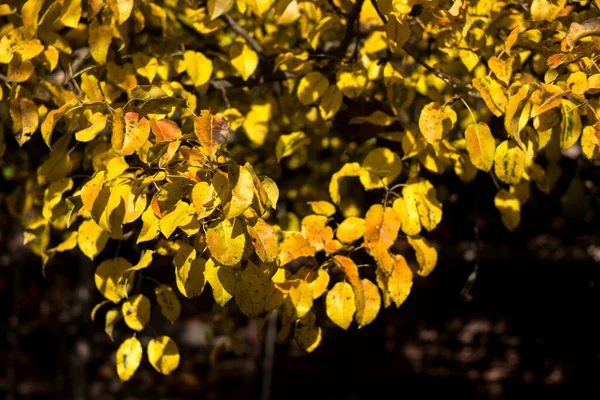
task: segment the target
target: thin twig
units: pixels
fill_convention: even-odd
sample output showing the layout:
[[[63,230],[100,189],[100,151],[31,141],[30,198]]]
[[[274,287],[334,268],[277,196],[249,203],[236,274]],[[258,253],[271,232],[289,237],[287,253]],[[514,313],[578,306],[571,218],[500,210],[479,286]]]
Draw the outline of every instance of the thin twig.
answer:
[[[408,46],[404,46],[402,49],[412,58],[419,64],[425,68],[426,70],[445,82],[453,88],[453,89],[458,90],[469,96],[477,98],[481,98],[481,95],[476,91],[470,90],[461,83],[454,78],[447,75],[441,72],[430,66],[417,55],[412,49],[408,48]]]
[[[264,50],[260,44],[249,34],[247,30],[242,27],[235,21],[226,13],[221,16],[221,18],[232,30],[243,38],[253,50],[259,54],[259,56],[264,56]]]

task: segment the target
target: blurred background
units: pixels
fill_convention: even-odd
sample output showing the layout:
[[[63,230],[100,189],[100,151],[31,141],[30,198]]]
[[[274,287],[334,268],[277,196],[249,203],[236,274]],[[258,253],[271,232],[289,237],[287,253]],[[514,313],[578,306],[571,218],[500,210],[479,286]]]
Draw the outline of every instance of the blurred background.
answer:
[[[113,343],[104,331],[104,314],[91,321],[90,311],[101,298],[92,281],[94,265],[77,251],[59,254],[49,264],[43,277],[40,261],[22,246],[22,230],[4,211],[0,217],[0,399],[232,399],[237,398],[272,399],[289,398],[362,399],[418,393],[423,399],[450,394],[466,398],[512,399],[539,396],[545,399],[596,398],[600,395],[600,238],[597,217],[592,211],[598,209],[598,196],[550,197],[535,193],[523,211],[522,225],[512,235],[503,228],[490,197],[495,193],[490,177],[483,177],[457,192],[450,181],[438,186],[445,195],[443,223],[429,236],[441,255],[435,271],[427,278],[417,277],[410,297],[400,308],[384,309],[374,323],[359,330],[354,325],[347,332],[333,326],[324,315],[321,303],[318,319],[323,329],[323,342],[311,355],[301,351],[292,340],[280,343],[274,339],[277,321],[269,320],[261,330],[258,322],[241,316],[232,300],[223,310],[213,304],[209,286],[198,300],[182,300],[182,318],[172,325],[160,315],[153,315],[151,329],[175,338],[181,353],[180,367],[170,376],[159,375],[145,359],[131,382],[120,383],[115,370],[115,353],[119,343],[130,333],[122,321],[115,326]],[[166,258],[151,266],[154,278],[173,285],[172,262]],[[558,193],[568,193],[575,178],[566,176]],[[154,334],[147,329],[139,335],[144,345]]]

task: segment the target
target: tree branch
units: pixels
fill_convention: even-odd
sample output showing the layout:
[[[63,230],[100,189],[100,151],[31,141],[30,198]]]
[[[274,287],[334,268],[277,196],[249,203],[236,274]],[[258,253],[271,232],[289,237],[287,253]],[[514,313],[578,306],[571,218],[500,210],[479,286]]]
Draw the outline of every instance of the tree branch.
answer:
[[[357,0],[357,1],[352,10],[347,17],[346,26],[346,30],[338,48],[335,50],[334,56],[341,58],[345,55],[349,47],[351,42],[355,35],[354,30],[355,24],[359,17],[362,6],[365,0]]]
[[[260,44],[249,34],[247,30],[242,27],[235,21],[225,12],[221,17],[221,18],[233,31],[242,37],[253,50],[259,54],[259,56],[264,56],[264,50]]]
[[[459,91],[471,97],[478,98],[480,99],[481,97],[480,93],[474,90],[469,90],[463,83],[459,81],[455,78],[447,75],[441,72],[430,66],[424,61],[411,49],[406,45],[402,47],[405,52],[419,64],[424,67],[427,71],[431,73],[440,79],[444,81],[454,89]]]

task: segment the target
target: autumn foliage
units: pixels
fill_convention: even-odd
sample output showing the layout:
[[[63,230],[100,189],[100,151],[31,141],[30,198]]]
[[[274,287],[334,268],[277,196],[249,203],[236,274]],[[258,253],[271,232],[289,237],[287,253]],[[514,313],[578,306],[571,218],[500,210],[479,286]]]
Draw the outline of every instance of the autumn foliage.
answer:
[[[95,285],[105,299],[91,311],[92,319],[104,314],[109,337],[115,327],[133,332],[117,349],[117,371],[123,381],[132,377],[144,355],[160,373],[169,374],[180,364],[176,343],[167,336],[155,336],[144,349],[135,334],[147,328],[151,313],[161,313],[170,323],[178,323],[182,299],[201,296],[207,283],[217,304],[235,302],[244,315],[263,321],[277,311],[280,341],[293,336],[300,347],[310,352],[320,344],[322,331],[316,308],[324,307],[327,317],[342,329],[369,325],[383,308],[401,306],[410,293],[415,275],[428,276],[436,266],[439,253],[426,236],[442,222],[443,205],[430,176],[456,176],[467,185],[479,174],[488,174],[497,187],[494,203],[503,224],[510,231],[517,229],[532,186],[550,196],[561,174],[561,153],[575,154],[584,168],[600,165],[600,67],[600,14],[598,1],[537,0],[521,2],[482,0],[160,0],[7,0],[0,5],[0,166],[12,169],[16,189],[1,194],[0,203],[24,225],[24,241],[47,267],[58,252],[80,251],[96,263]],[[158,258],[170,258],[174,274],[173,282],[158,282],[151,277]],[[136,258],[102,251],[114,240],[136,253]],[[154,297],[139,292],[142,277],[153,280]],[[416,265],[410,265],[400,248],[411,249]],[[370,259],[368,264],[357,263],[356,255]]]

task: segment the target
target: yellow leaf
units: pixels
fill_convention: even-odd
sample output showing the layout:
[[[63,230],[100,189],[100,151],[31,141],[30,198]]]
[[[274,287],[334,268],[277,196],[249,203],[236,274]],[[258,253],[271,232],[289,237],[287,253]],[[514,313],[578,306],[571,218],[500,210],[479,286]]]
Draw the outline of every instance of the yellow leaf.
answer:
[[[112,12],[115,17],[118,24],[121,25],[129,19],[133,9],[134,4],[134,0],[107,0],[107,2],[110,7]]]
[[[214,186],[206,182],[198,182],[193,188],[191,194],[194,208],[199,218],[205,218],[211,215],[217,206],[220,205],[221,201],[216,192]]]
[[[105,331],[111,340],[114,341],[113,335],[114,327],[123,317],[121,310],[117,307],[113,307],[113,308],[107,311],[105,318]]]
[[[126,171],[129,166],[125,159],[121,157],[113,157],[107,162],[106,167],[107,174],[105,180],[110,181],[120,176],[124,172]]]
[[[507,85],[509,85],[513,70],[512,65],[514,60],[513,56],[505,60],[501,60],[500,58],[493,56],[488,61],[488,65],[491,71],[496,75],[497,79],[503,82]]]
[[[282,266],[301,257],[311,257],[315,255],[316,251],[315,248],[301,235],[295,234],[285,238],[280,244],[280,250],[278,256],[279,265]]]
[[[305,318],[303,318],[296,321],[294,336],[295,339],[300,348],[301,348],[309,353],[313,351],[317,348],[321,341],[321,328],[314,325],[314,321],[307,323],[304,322]],[[314,313],[313,316],[312,318],[314,319]]]
[[[581,144],[582,150],[585,156],[595,165],[600,165],[600,125],[597,123],[591,126],[587,126],[583,129],[583,133],[581,137]]]
[[[108,259],[102,262],[96,269],[94,278],[96,286],[100,293],[107,299],[115,303],[117,303],[127,296],[133,285],[133,279],[129,279],[133,274],[123,274],[132,266],[125,258],[118,257],[113,259]]]
[[[344,220],[338,227],[336,233],[336,237],[342,242],[347,243],[351,243],[363,237],[365,230],[365,221],[363,218],[353,217],[349,217]]]
[[[404,257],[400,255],[392,255],[395,266],[387,279],[387,289],[396,307],[399,307],[406,299],[411,291],[413,274]]]
[[[25,27],[21,27],[12,30],[5,34],[0,40],[0,63],[8,64],[13,58],[14,54],[19,54],[23,60],[31,60],[41,53],[45,49],[39,39],[30,39],[28,35],[25,32]]]
[[[249,79],[255,71],[258,65],[259,58],[257,53],[248,46],[246,43],[234,42],[229,49],[229,54],[230,62],[245,82]]]
[[[568,76],[567,82],[567,86],[571,92],[581,96],[585,94],[588,89],[588,81],[587,74],[581,71],[577,71]]]
[[[471,72],[479,62],[479,56],[473,51],[466,49],[459,49],[458,51],[459,57],[469,72]]]
[[[106,125],[107,117],[101,113],[97,112],[92,115],[89,121],[90,126],[77,132],[76,132],[75,136],[78,141],[83,142],[88,142],[92,140],[97,137],[99,133],[100,133],[105,129]]]
[[[504,88],[499,83],[489,76],[478,78],[474,78],[472,82],[474,88],[478,90],[487,106],[492,113],[498,117],[500,117],[505,111],[508,100]]]
[[[257,266],[250,262],[247,266],[238,273],[236,278],[235,293],[235,300],[243,314],[251,318],[257,317],[264,312],[266,300],[266,282],[263,278]]]
[[[465,132],[466,143],[466,147],[473,165],[479,169],[488,172],[492,167],[494,159],[495,146],[495,142],[488,125],[482,122],[476,124],[475,123],[468,126]]]
[[[208,228],[206,234],[206,242],[210,251],[212,256],[220,263],[228,266],[232,266],[240,262],[243,254],[246,241],[242,222],[237,218],[234,222],[224,219],[225,220],[213,222]]]
[[[89,25],[89,32],[88,41],[90,48],[90,53],[95,61],[99,64],[106,64],[108,52],[113,36],[109,25],[100,25],[94,18]]]
[[[139,52],[134,54],[132,58],[133,59],[133,63],[137,73],[141,76],[147,78],[149,83],[152,83],[158,71],[158,61],[156,57],[153,57],[143,53]]]
[[[321,72],[313,71],[304,76],[300,81],[298,85],[297,94],[300,104],[307,105],[314,103],[325,94],[329,86],[329,81]]]
[[[24,82],[28,80],[34,71],[34,66],[32,62],[28,60],[23,60],[19,54],[15,54],[10,62],[8,66],[7,77],[8,81],[20,82]]]
[[[424,238],[420,236],[415,236],[411,237],[407,237],[409,245],[415,250],[417,260],[419,264],[420,268],[417,273],[422,276],[428,276],[435,267],[437,262],[438,256],[437,250]]]
[[[530,7],[532,21],[548,21],[550,22],[556,19],[559,13],[562,11],[566,4],[566,0],[533,0]]]
[[[181,312],[181,305],[176,295],[171,287],[167,285],[161,284],[156,287],[154,292],[156,296],[157,301],[160,307],[162,315],[173,324],[179,317]]]
[[[360,317],[358,315],[358,311],[355,317],[358,324],[359,328],[367,325],[371,323],[376,317],[380,309],[381,305],[381,297],[377,286],[367,279],[362,279],[361,282],[362,290],[364,294],[365,301],[364,310]]]
[[[213,296],[216,302],[222,307],[232,298],[235,291],[236,281],[234,271],[231,267],[219,265],[211,258],[206,261],[204,274],[212,289]]]
[[[402,162],[400,158],[396,153],[385,147],[380,147],[370,151],[362,162],[362,170],[360,174],[360,180],[365,189],[369,190],[386,187],[398,177],[402,170]]]
[[[199,87],[209,82],[213,71],[213,62],[202,53],[189,50],[184,53],[184,60],[186,67],[186,72],[193,82],[194,86]]]
[[[339,282],[327,293],[326,300],[326,311],[327,315],[333,323],[345,330],[348,329],[353,319],[356,309],[353,290],[351,285],[345,282]]]
[[[350,258],[343,256],[337,255],[334,256],[334,260],[338,266],[342,269],[353,290],[356,310],[355,319],[358,322],[364,320],[365,302],[365,296],[360,279],[357,265]]]
[[[147,347],[148,358],[152,366],[161,374],[168,375],[178,367],[180,359],[179,351],[175,342],[169,336],[160,336],[150,340]]]
[[[283,158],[291,155],[310,144],[310,140],[304,132],[295,132],[290,134],[284,135],[280,135],[277,141],[275,149],[275,154],[279,163]]]
[[[246,3],[251,10],[260,18],[262,18],[267,11],[271,8],[274,2],[274,0],[245,0]]]
[[[401,223],[400,217],[396,213],[391,207],[384,207],[379,204],[374,204],[368,210],[365,217],[365,229],[364,236],[365,244],[368,248],[379,247],[389,249],[396,240]]]
[[[0,16],[4,16],[11,15],[17,12],[16,7],[11,7],[11,5],[7,4],[3,4],[1,5],[0,6]]]
[[[563,99],[561,102],[561,107],[562,119],[560,125],[560,145],[561,149],[566,149],[574,145],[580,138],[582,130],[582,125],[581,118],[579,114],[578,107],[571,101]]]
[[[417,235],[421,232],[421,227],[417,205],[417,199],[413,196],[409,196],[406,201],[402,196],[395,199],[392,208],[400,218],[402,231],[407,235],[412,236]]]
[[[517,27],[513,29],[506,39],[505,42],[505,52],[510,55],[511,54],[511,50],[518,38],[519,32],[519,28],[517,25]]]
[[[501,215],[501,220],[507,229],[512,232],[517,228],[520,222],[520,203],[517,196],[503,189],[501,189],[496,195],[494,199],[494,203]]]
[[[302,235],[306,238],[312,247],[317,251],[323,250],[325,243],[333,238],[333,231],[331,227],[327,226],[328,219],[326,216],[318,215],[308,215],[302,219],[301,228]]]
[[[327,89],[322,96],[319,102],[319,111],[321,116],[324,120],[328,120],[333,118],[337,113],[340,109],[343,101],[343,96],[341,92],[336,85],[330,85]]]
[[[123,381],[127,381],[133,376],[141,361],[143,351],[142,346],[138,339],[134,337],[132,337],[123,341],[118,350],[116,356],[117,371],[119,378]]]
[[[68,27],[73,28],[77,28],[82,12],[81,0],[66,0],[63,6],[61,14],[59,18],[62,24]]]
[[[18,144],[21,146],[30,139],[37,129],[39,125],[39,117],[37,105],[30,99],[25,97],[22,97],[17,100],[10,102],[10,107],[9,111],[13,122],[13,131]]]
[[[133,187],[127,185],[127,189],[123,189],[121,193],[125,202],[125,211],[123,220],[123,224],[127,224],[132,222],[138,219],[142,214],[146,208],[147,202],[146,194],[141,194],[136,199],[136,195],[133,191]]]
[[[129,271],[137,271],[141,269],[148,268],[152,262],[152,261],[154,254],[154,250],[144,250],[144,254],[140,257],[140,261],[136,264],[128,269],[126,270]]]
[[[528,101],[530,96],[530,85],[524,85],[519,88],[518,92],[511,96],[508,100],[504,124],[507,133],[515,139],[520,146],[523,146],[520,133],[525,127],[530,117],[531,105]]]
[[[231,190],[231,200],[224,208],[224,214],[227,219],[232,219],[240,215],[251,205],[254,198],[254,178],[249,170],[242,166],[233,166],[229,168],[229,174],[230,186],[233,186]]]
[[[497,177],[503,182],[507,184],[517,184],[520,180],[525,169],[526,154],[513,141],[504,141],[496,148],[494,160],[494,171]]]
[[[184,223],[193,211],[191,206],[187,202],[179,200],[173,209],[160,219],[158,223],[159,229],[167,239],[171,236],[177,227],[181,225],[185,225]]]
[[[327,16],[319,20],[312,30],[308,31],[307,38],[309,43],[313,50],[316,50],[322,35],[326,32],[335,27],[339,25],[340,21],[335,15],[331,16]]]
[[[143,117],[139,120],[139,114],[134,112],[129,112],[123,115],[123,110],[120,108],[114,111],[112,125],[113,123],[111,143],[118,156],[125,156],[133,154],[145,144],[149,137],[150,129],[150,124],[148,120]]]
[[[308,202],[312,210],[315,214],[322,215],[329,217],[335,214],[336,210],[335,206],[331,203],[326,201],[314,201],[312,202]]]
[[[150,318],[150,300],[145,296],[141,294],[137,294],[128,298],[122,305],[122,311],[125,322],[131,330],[140,331],[148,324]]]
[[[396,122],[396,118],[393,117],[381,111],[377,110],[370,115],[366,117],[354,117],[350,119],[350,124],[358,124],[369,123],[378,126],[388,126]]]
[[[77,242],[80,249],[86,256],[92,260],[104,249],[108,241],[109,237],[108,233],[103,230],[94,220],[90,219],[85,221],[79,226]]]
[[[330,196],[334,204],[340,205],[341,199],[339,192],[339,186],[343,178],[348,177],[359,177],[363,170],[359,163],[346,163],[340,170],[333,174],[330,182],[329,189]]]
[[[200,143],[209,153],[212,158],[214,158],[218,149],[226,142],[229,136],[229,124],[222,114],[211,115],[210,110],[202,110],[199,116],[194,119],[194,132]]]
[[[307,282],[312,291],[312,298],[315,299],[319,298],[327,289],[330,279],[329,274],[325,270],[318,268],[320,269],[315,270],[308,267],[301,267],[295,275]]]
[[[81,88],[86,96],[88,97],[90,101],[102,101],[102,93],[98,79],[93,75],[85,73],[81,75]]]
[[[415,180],[409,180],[403,190],[403,195],[407,209],[411,214],[414,213],[414,207],[416,207],[420,220],[422,226],[429,231],[433,230],[439,223],[442,218],[442,205],[437,199],[436,191],[432,184],[428,181],[423,179],[417,179]]]
[[[426,105],[421,111],[418,124],[420,130],[427,141],[437,152],[444,133],[450,131],[457,119],[456,113],[448,106],[440,106],[437,102],[433,102]]]
[[[191,259],[191,255],[183,263],[179,262],[175,263],[176,269],[176,281],[178,289],[185,297],[190,298],[196,297],[200,295],[204,289],[205,281],[204,275],[206,260],[199,257]],[[190,246],[182,245],[176,254],[174,262],[180,257],[182,251],[188,253]]]
[[[210,20],[214,20],[219,17],[223,14],[230,8],[233,3],[233,0],[207,0],[207,7]]]
[[[343,95],[351,99],[357,98],[362,94],[366,87],[368,82],[367,70],[361,66],[354,66],[356,67],[341,68],[336,75],[336,84]]]
[[[261,218],[258,218],[254,224],[248,224],[246,228],[252,244],[259,258],[266,263],[271,263],[277,258],[278,250],[278,244],[275,232],[272,227]]]
[[[58,121],[63,117],[65,113],[73,104],[69,102],[70,103],[66,103],[59,108],[51,111],[47,114],[46,118],[41,126],[41,130],[42,136],[44,140],[48,147],[51,147],[51,137],[55,126]]]
[[[272,116],[271,103],[269,102],[262,102],[258,103],[255,103],[250,106],[250,110],[246,115],[246,117],[243,123],[243,127],[249,140],[250,140],[255,147],[262,146],[266,138],[269,131],[269,122]]]
[[[150,206],[142,213],[142,220],[143,224],[140,232],[137,239],[136,244],[155,239],[159,232],[159,221],[156,217],[155,213],[152,210]]]
[[[62,200],[64,192],[71,190],[73,186],[73,181],[69,178],[62,178],[58,180],[53,182],[52,182],[44,192],[44,202],[42,210],[42,214],[48,221],[52,221],[55,218],[53,214],[53,210]]]
[[[403,21],[399,21],[394,15],[389,15],[388,20],[385,26],[386,39],[387,39],[390,49],[393,53],[402,48],[407,42],[410,38],[411,32],[408,20]]]
[[[277,204],[279,197],[279,190],[276,184],[272,179],[268,177],[264,177],[261,181],[263,187],[267,195],[270,207],[276,209]]]

